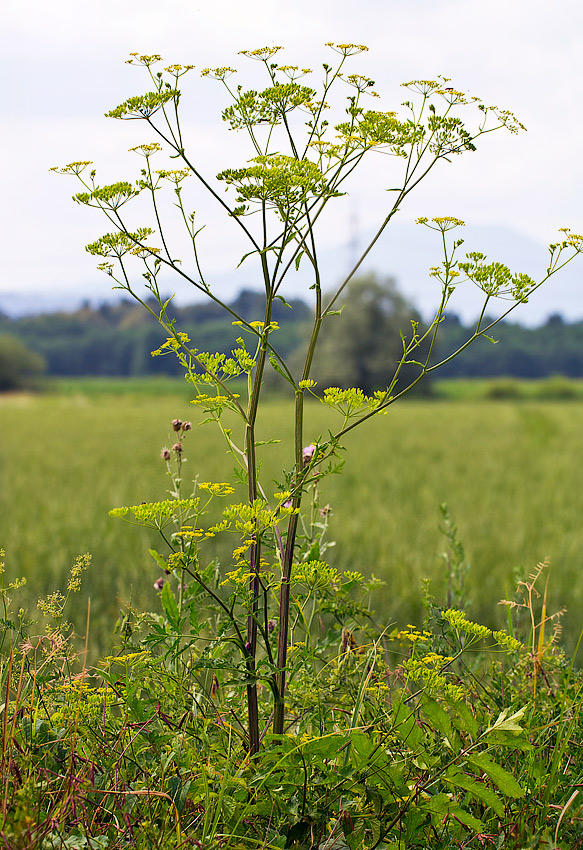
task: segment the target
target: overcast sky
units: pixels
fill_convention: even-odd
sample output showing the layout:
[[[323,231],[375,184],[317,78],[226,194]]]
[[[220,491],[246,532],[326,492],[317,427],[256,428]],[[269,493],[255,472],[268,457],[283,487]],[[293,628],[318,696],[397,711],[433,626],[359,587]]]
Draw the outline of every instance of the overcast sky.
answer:
[[[251,64],[236,52],[276,43],[286,46],[285,62],[318,69],[330,56],[323,44],[328,41],[366,43],[371,51],[353,59],[351,69],[372,76],[383,99],[374,103],[374,108],[398,108],[404,94],[397,84],[412,78],[450,77],[457,88],[514,111],[529,131],[517,137],[504,132],[485,137],[477,151],[444,166],[403,210],[402,222],[412,222],[417,215],[455,215],[470,224],[506,227],[545,244],[555,239],[557,227],[568,226],[583,233],[582,187],[581,37],[583,33],[583,5],[577,0],[417,0],[164,0],[101,0],[87,4],[74,0],[3,0],[1,65],[4,78],[1,187],[3,216],[0,291],[33,292],[62,289],[108,293],[108,281],[95,270],[95,261],[83,248],[108,228],[96,212],[73,205],[74,179],[48,174],[49,167],[84,158],[95,162],[102,183],[136,176],[139,165],[127,148],[149,139],[141,122],[114,122],[102,114],[128,97],[148,89],[141,71],[124,63],[130,51],[161,53],[167,62],[191,63],[198,67],[183,100],[192,154],[211,175],[221,168],[244,164],[233,160],[233,147],[220,116],[223,98],[213,81],[199,79],[198,71],[207,66],[233,65],[245,73]],[[388,160],[380,157],[354,188],[354,201],[339,208],[322,234],[326,247],[344,247],[356,229],[364,234],[383,213],[387,183],[378,174]],[[228,272],[224,222],[215,209],[203,210],[209,222],[205,237],[205,260],[210,273]],[[583,313],[582,296],[572,313]]]

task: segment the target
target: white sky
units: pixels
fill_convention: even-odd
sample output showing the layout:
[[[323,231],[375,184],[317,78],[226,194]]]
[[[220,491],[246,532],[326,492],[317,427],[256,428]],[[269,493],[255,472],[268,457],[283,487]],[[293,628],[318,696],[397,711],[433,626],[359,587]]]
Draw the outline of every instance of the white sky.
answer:
[[[557,227],[566,226],[583,233],[582,164],[583,113],[580,108],[583,5],[577,0],[345,0],[103,0],[81,3],[77,0],[4,0],[0,66],[4,83],[1,177],[3,249],[1,253],[0,292],[35,292],[64,289],[109,294],[109,282],[95,270],[95,259],[84,252],[84,245],[109,229],[96,212],[74,205],[69,198],[77,188],[74,179],[47,173],[49,167],[80,159],[94,160],[101,183],[136,177],[140,163],[127,148],[150,139],[142,122],[115,122],[102,115],[127,97],[148,90],[142,70],[123,64],[130,51],[162,54],[165,61],[196,64],[183,99],[191,154],[211,176],[221,168],[243,164],[219,112],[224,102],[217,83],[199,78],[198,71],[207,66],[232,65],[249,73],[257,69],[236,51],[272,44],[285,45],[285,62],[317,69],[332,56],[323,45],[328,41],[365,43],[371,52],[351,59],[351,69],[372,77],[383,100],[370,101],[373,108],[397,109],[405,94],[397,84],[412,78],[451,77],[454,86],[515,112],[529,131],[517,137],[501,131],[483,139],[477,153],[464,155],[439,171],[403,211],[402,222],[412,221],[417,215],[454,215],[476,225],[505,226],[544,243],[555,240]],[[380,157],[363,174],[351,206],[343,205],[321,234],[326,247],[345,246],[356,214],[361,231],[370,228],[381,215],[388,196],[380,190],[392,182],[381,174],[389,160]],[[209,222],[205,235],[205,261],[212,274],[228,272],[230,235],[216,209],[202,210]],[[583,312],[583,297],[573,312]]]

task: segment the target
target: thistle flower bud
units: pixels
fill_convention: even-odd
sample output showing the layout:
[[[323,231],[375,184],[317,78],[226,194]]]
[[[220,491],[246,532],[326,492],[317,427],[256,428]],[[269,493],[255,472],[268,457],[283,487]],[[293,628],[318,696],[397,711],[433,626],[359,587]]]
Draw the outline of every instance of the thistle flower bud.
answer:
[[[160,455],[163,460],[165,461],[169,461],[171,457],[171,453],[170,452],[167,448],[163,448]]]
[[[312,459],[316,450],[316,444],[311,444],[303,448],[302,456],[304,465],[307,465]]]
[[[172,451],[179,455],[182,453],[183,449],[182,443],[180,442],[176,442],[172,447]]]
[[[176,418],[177,419],[173,419],[171,423],[174,431],[176,432],[180,431],[183,425],[182,421],[180,419]]]

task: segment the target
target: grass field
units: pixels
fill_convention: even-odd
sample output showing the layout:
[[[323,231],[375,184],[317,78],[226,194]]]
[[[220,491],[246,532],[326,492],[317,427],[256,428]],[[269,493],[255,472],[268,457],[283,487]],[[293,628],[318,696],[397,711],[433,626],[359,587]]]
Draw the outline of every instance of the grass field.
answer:
[[[422,617],[420,584],[428,577],[437,596],[441,593],[442,564],[437,555],[445,543],[439,529],[439,503],[448,502],[472,566],[468,581],[472,615],[486,623],[501,622],[504,611],[495,604],[513,589],[515,566],[528,570],[547,556],[552,564],[550,585],[551,607],[567,606],[565,634],[567,644],[573,647],[583,623],[583,489],[581,485],[583,406],[576,402],[471,400],[465,393],[456,400],[407,401],[347,436],[345,472],[324,482],[324,498],[333,508],[331,535],[338,545],[329,554],[335,565],[376,574],[387,582],[376,603],[378,620],[406,624]],[[84,631],[87,595],[91,598],[91,643],[106,649],[121,601],[131,600],[139,607],[156,608],[159,603],[152,583],[158,576],[147,552],[156,538],[107,515],[110,507],[163,498],[167,482],[159,450],[171,440],[170,420],[175,417],[198,419],[183,381],[123,384],[64,381],[59,393],[42,396],[0,396],[0,547],[5,548],[8,576],[26,575],[28,583],[21,593],[33,608],[38,597],[64,585],[74,555],[91,551],[94,560],[73,616],[80,631]],[[213,425],[193,429],[185,446],[188,476],[204,480],[228,480],[232,464]],[[289,464],[290,410],[287,403],[273,399],[265,405],[260,436],[281,438],[281,445],[262,448],[264,481],[281,478],[282,467]],[[314,401],[307,410],[307,442],[334,425],[333,414]],[[233,541],[216,544],[216,552],[226,560]]]

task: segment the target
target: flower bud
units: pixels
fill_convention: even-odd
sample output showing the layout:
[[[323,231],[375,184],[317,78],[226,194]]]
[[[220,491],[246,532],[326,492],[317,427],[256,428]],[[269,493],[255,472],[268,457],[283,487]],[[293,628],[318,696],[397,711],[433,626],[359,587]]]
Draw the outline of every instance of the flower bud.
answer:
[[[167,448],[163,448],[161,452],[161,458],[165,461],[169,461],[171,457],[171,453],[170,452]]]
[[[311,444],[303,448],[302,457],[304,465],[307,465],[312,459],[316,450],[316,444]]]
[[[161,591],[165,583],[165,582],[164,578],[160,577],[155,581],[153,585],[154,587],[157,591]]]
[[[192,426],[190,421],[184,421],[182,424],[182,429],[184,432],[187,431],[191,430]]]
[[[182,443],[180,442],[176,442],[172,447],[172,451],[179,455],[182,453],[183,449]]]
[[[183,424],[181,420],[177,418],[171,421],[171,423],[174,431],[177,432],[181,430]]]

